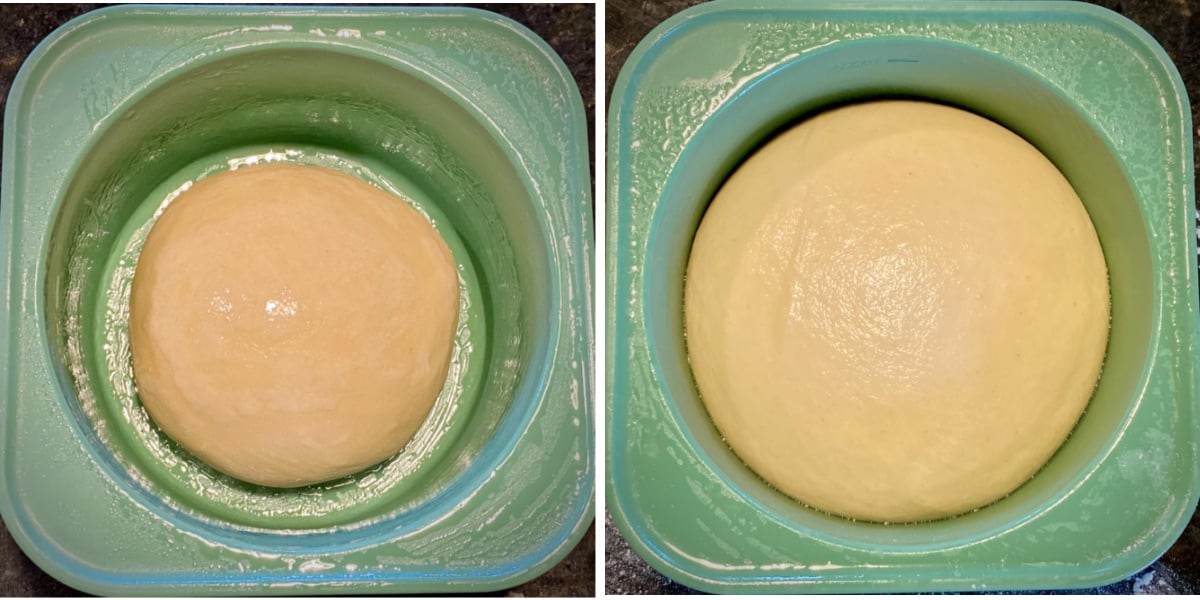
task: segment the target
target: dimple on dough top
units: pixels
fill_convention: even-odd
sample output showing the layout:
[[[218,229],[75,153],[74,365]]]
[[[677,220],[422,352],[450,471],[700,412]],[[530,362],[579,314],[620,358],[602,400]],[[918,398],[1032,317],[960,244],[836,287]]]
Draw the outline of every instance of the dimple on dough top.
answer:
[[[896,522],[930,520],[963,513],[1003,497],[1034,475],[1064,441],[1086,406],[1099,376],[1109,328],[1109,295],[1106,266],[1092,223],[1069,183],[1035,147],[999,125],[963,110],[915,101],[880,101],[844,107],[820,114],[781,134],[745,161],[723,185],[701,221],[690,256],[684,292],[688,357],[704,404],[727,443],[746,464],[779,490],[818,509],[861,520]]]
[[[445,382],[458,316],[458,277],[451,251],[429,221],[402,200],[349,175],[320,167],[277,164],[241,168],[205,178],[176,198],[153,226],[140,256],[132,286],[130,337],[138,395],[152,419],[176,442],[218,470],[252,483],[283,487],[311,484],[353,473],[396,454],[418,430]]]

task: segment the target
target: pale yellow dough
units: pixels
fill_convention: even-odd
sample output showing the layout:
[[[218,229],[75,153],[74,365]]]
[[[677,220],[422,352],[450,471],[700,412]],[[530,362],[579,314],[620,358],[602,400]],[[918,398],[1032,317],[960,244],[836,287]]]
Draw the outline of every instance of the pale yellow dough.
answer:
[[[725,183],[704,216],[690,253],[685,296],[687,346],[692,367],[705,407],[733,450],[758,474],[785,493],[818,509],[857,519],[888,522],[931,520],[963,513],[1003,497],[1034,475],[1064,441],[1089,401],[1103,361],[1109,322],[1107,269],[1092,223],[1069,183],[1037,149],[1005,128],[971,113],[930,103],[887,101],[848,106],[824,113],[791,128],[750,157]]]
[[[172,202],[151,230],[138,262],[131,297],[130,340],[139,395],[150,416],[171,438],[216,469],[246,481],[269,486],[290,487],[320,482],[355,472],[398,453],[425,419],[446,378],[458,315],[458,271],[448,247],[430,223],[404,201],[349,175],[318,167],[276,164],[240,168],[203,179]]]

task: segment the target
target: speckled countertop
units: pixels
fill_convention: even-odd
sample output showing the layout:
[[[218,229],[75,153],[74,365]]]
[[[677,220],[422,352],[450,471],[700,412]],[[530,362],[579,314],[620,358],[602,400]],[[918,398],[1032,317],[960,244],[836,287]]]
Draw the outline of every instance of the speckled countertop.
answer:
[[[1197,127],[1193,133],[1197,170],[1200,171],[1200,0],[1096,0],[1095,3],[1119,12],[1143,27],[1161,44],[1179,69],[1191,100],[1193,122]],[[1127,579],[1101,588],[1052,593],[1153,594],[1200,594],[1200,518],[1195,515],[1177,542],[1155,563]],[[606,91],[606,98],[611,98],[613,83],[629,55],[639,42],[651,29],[671,15],[703,0],[606,0]],[[636,554],[623,539],[607,513],[604,531],[606,543],[604,591],[608,594],[688,594],[700,593],[672,581],[657,573]]]
[[[505,15],[527,26],[550,44],[568,66],[581,92],[588,121],[589,149],[594,136],[595,92],[594,87],[595,7],[587,4],[565,4],[561,5],[497,5],[475,6]],[[0,5],[0,113],[4,109],[9,90],[20,66],[37,44],[62,23],[102,5]],[[588,531],[575,549],[558,565],[543,575],[525,584],[492,594],[498,596],[540,596],[567,597],[592,596],[595,588],[595,526]],[[31,562],[18,547],[5,528],[0,525],[0,596],[80,596],[79,592],[55,580]]]

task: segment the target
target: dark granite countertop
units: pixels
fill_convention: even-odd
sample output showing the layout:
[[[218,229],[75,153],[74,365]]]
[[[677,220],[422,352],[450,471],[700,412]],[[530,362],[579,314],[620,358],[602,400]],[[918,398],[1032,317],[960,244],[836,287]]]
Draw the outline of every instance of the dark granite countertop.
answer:
[[[523,24],[543,38],[560,56],[571,72],[581,92],[588,121],[589,148],[593,147],[595,102],[594,76],[595,28],[595,7],[587,4],[539,5],[468,5],[502,14]],[[20,66],[36,45],[56,28],[70,19],[103,5],[0,5],[0,113],[4,109],[9,90]],[[498,596],[541,596],[568,597],[593,596],[595,588],[595,528],[593,524],[572,552],[559,564],[543,575],[525,584],[492,594]],[[5,527],[0,526],[0,596],[80,596],[79,592],[55,580],[30,561],[18,547]]]
[[[1192,106],[1193,136],[1197,168],[1200,172],[1200,0],[1097,0],[1093,2],[1123,14],[1145,29],[1161,44],[1180,70]],[[1200,517],[1195,515],[1177,542],[1156,562],[1125,580],[1101,588],[1052,593],[1153,594],[1200,594]],[[625,61],[641,39],[666,18],[687,7],[698,4],[703,0],[606,0],[605,97],[611,99],[613,84]],[[631,549],[613,523],[610,516],[605,514],[605,592],[609,594],[689,594],[700,593],[672,581],[656,572]]]

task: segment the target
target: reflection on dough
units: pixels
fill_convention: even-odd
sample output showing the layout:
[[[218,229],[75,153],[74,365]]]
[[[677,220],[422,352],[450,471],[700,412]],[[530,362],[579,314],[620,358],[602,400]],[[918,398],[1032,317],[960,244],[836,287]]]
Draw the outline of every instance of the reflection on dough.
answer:
[[[783,133],[748,159],[722,187],[704,217],[694,241],[687,274],[685,306],[689,359],[706,408],[733,451],[768,482],[806,504],[838,515],[870,521],[903,522],[954,516],[997,500],[1027,481],[1061,445],[1087,404],[1099,374],[1107,339],[1109,300],[1106,267],[1093,225],[1069,183],[1037,149],[1002,127],[965,111],[928,103],[887,100],[828,111]]]
[[[429,222],[402,200],[347,174],[311,166],[266,165],[238,169],[203,179],[176,199],[155,224],[140,256],[132,288],[130,330],[134,371],[140,397],[151,418],[174,440],[216,469],[255,484],[289,487],[320,482],[359,471],[398,452],[416,432],[442,388],[448,368],[458,312],[458,275],[450,250]]]

